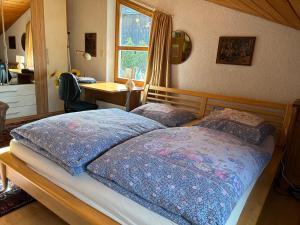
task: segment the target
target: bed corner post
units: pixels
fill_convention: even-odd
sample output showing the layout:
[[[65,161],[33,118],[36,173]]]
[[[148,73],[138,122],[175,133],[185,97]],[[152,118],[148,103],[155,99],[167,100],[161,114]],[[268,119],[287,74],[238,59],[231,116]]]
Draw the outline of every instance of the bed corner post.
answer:
[[[144,94],[142,98],[142,105],[144,105],[147,101],[148,94],[150,86],[149,84],[146,84],[144,88]]]
[[[287,104],[285,111],[283,123],[283,127],[282,129],[280,141],[280,145],[285,148],[287,144],[290,132],[292,128],[295,121],[294,114],[294,110],[292,105],[291,104]]]
[[[2,193],[6,191],[8,186],[8,182],[6,170],[6,165],[2,163],[0,163],[0,172],[2,184],[2,190],[1,188],[0,193]]]

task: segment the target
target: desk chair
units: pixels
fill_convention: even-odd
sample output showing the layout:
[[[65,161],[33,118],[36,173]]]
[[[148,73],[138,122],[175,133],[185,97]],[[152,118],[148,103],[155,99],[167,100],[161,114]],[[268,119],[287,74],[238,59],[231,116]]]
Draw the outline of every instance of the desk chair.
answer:
[[[0,141],[4,140],[3,139],[3,132],[5,128],[6,113],[9,107],[6,103],[0,101]]]
[[[66,113],[73,112],[92,110],[96,109],[99,107],[95,104],[94,104],[79,100],[81,92],[81,91],[80,87],[76,78],[73,74],[69,73],[64,73],[60,76],[59,81],[59,95],[60,99],[64,101],[64,109]]]
[[[6,69],[6,65],[4,63],[0,63],[0,83],[5,84],[3,83],[8,83],[11,79],[12,77],[8,69],[8,80],[7,82]]]

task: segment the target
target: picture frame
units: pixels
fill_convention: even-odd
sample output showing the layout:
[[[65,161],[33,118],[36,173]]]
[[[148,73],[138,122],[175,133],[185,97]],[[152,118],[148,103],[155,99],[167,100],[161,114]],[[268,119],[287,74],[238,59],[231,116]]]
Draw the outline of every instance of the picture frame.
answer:
[[[256,37],[249,36],[247,37],[242,37],[236,36],[238,37],[228,36],[222,36],[219,38],[219,42],[216,63],[219,64],[227,64],[236,65],[251,66],[253,57],[254,49],[255,45]]]
[[[16,49],[16,37],[14,36],[9,36],[8,39],[9,45],[9,49]]]
[[[89,53],[92,57],[97,57],[97,33],[85,33],[85,52]]]

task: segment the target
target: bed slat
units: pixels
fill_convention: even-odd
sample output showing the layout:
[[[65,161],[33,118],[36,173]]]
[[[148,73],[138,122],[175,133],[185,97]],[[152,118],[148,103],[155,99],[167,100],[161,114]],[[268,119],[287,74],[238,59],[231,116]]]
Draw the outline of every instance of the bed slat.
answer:
[[[143,100],[143,104],[150,102],[158,102],[172,105],[189,110],[197,114],[200,119],[208,115],[216,108],[229,108],[259,115],[276,128],[277,144],[281,146],[285,145],[287,133],[290,124],[291,110],[291,105],[273,102],[257,100],[235,97],[225,96],[203,92],[199,92],[172,88],[168,88],[146,85],[145,90],[145,94]]]

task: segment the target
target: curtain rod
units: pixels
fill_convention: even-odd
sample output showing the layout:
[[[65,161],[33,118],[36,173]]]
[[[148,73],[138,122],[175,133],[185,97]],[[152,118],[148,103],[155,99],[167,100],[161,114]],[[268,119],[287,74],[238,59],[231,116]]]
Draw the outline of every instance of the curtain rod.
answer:
[[[158,10],[169,15],[173,18],[174,18],[174,15],[173,15],[166,11],[160,8],[159,8],[147,3],[142,2],[144,1],[134,0],[130,0],[133,2],[141,5],[142,6],[143,6],[153,11],[156,10]]]

